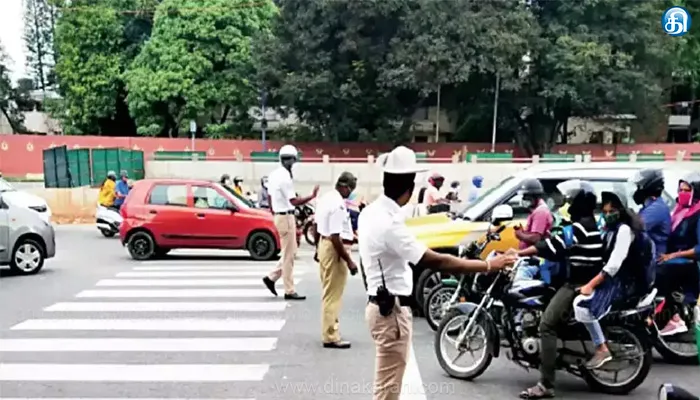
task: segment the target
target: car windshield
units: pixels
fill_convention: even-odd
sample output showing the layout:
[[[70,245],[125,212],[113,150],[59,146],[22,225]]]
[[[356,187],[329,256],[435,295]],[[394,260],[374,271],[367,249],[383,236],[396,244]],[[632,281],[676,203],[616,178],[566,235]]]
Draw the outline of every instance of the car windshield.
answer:
[[[238,200],[238,204],[236,204],[243,207],[241,208],[254,208],[254,204],[250,201],[247,199],[241,196],[231,188],[229,186],[225,185],[217,184],[218,186],[229,193],[237,200]]]
[[[7,181],[1,178],[0,179],[0,193],[4,192],[15,191],[16,191],[16,189],[10,185]]]
[[[485,211],[484,208],[488,208],[504,195],[511,191],[515,178],[514,176],[509,176],[479,196],[477,200],[470,204],[459,213],[460,217],[469,220],[475,220]]]

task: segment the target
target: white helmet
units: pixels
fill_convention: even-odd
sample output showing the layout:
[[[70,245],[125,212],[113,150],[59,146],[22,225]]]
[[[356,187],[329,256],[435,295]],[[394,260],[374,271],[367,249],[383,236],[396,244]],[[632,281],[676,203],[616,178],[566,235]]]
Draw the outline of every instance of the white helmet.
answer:
[[[280,158],[285,157],[293,157],[298,158],[298,152],[296,148],[292,145],[287,144],[281,147],[278,154]]]

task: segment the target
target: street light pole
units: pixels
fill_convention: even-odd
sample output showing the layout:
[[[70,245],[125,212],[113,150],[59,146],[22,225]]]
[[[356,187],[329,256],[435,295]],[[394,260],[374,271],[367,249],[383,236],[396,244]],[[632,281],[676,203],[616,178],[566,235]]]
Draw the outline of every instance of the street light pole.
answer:
[[[439,143],[439,132],[440,116],[441,96],[441,85],[438,85],[437,94],[437,110],[436,114],[435,133],[435,143]]]
[[[495,152],[496,136],[497,126],[498,104],[500,88],[500,76],[497,72],[496,79],[495,92],[494,101],[493,114],[492,131],[492,135],[491,152],[493,153]]]

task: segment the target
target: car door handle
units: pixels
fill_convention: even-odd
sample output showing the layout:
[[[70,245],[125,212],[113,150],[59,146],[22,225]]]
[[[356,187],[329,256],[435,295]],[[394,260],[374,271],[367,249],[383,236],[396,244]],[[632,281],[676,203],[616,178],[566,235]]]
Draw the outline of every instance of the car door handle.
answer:
[[[157,211],[155,210],[150,210],[149,213],[152,214],[157,214]]]
[[[205,216],[206,215],[202,213],[198,213],[195,215],[199,218],[204,218]]]

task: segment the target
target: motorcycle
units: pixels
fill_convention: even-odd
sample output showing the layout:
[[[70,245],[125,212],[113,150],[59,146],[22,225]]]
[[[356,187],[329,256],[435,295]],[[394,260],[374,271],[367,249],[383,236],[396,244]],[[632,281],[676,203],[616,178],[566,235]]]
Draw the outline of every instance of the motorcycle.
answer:
[[[486,371],[494,358],[500,356],[501,346],[509,349],[507,356],[510,360],[527,370],[540,367],[540,342],[538,329],[542,313],[556,290],[542,281],[529,280],[512,284],[516,267],[488,274],[480,272],[474,279],[474,289],[483,295],[479,303],[466,302],[453,305],[443,319],[436,333],[435,350],[440,366],[452,377],[468,380],[475,379]],[[640,299],[625,299],[624,304],[616,304],[612,311],[600,321],[614,359],[597,370],[586,369],[583,365],[592,354],[589,334],[582,325],[571,319],[560,332],[558,339],[562,343],[558,349],[557,364],[559,368],[581,378],[595,391],[611,394],[627,394],[643,383],[650,371],[652,360],[650,333],[645,320],[653,314],[653,303],[657,292],[654,288],[651,293],[645,295]],[[464,367],[457,365],[458,359],[468,352],[473,354],[478,351],[482,353],[473,364]],[[610,382],[629,369],[627,365],[632,365],[631,372],[620,382]],[[451,350],[456,350],[456,357],[452,357],[447,353]],[[605,378],[604,374],[612,374],[611,379]],[[497,255],[493,252],[489,257]]]
[[[666,361],[673,364],[690,365],[697,365],[700,361],[700,345],[696,345],[696,340],[700,341],[697,331],[693,329],[699,316],[694,317],[693,312],[694,302],[691,295],[675,292],[673,295],[678,303],[683,305],[678,311],[678,313],[688,328],[687,332],[680,333],[668,336],[661,336],[660,331],[668,322],[670,315],[674,313],[668,310],[666,306],[666,302],[664,297],[657,297],[655,300],[655,310],[653,318],[649,320],[652,326],[653,338],[653,346]]]
[[[119,233],[119,228],[123,220],[122,216],[118,210],[114,208],[105,207],[98,204],[96,212],[96,225],[100,232],[106,237],[113,237]]]
[[[466,299],[476,300],[472,289],[474,274],[462,274],[458,279],[442,279],[440,283],[432,287],[423,304],[423,313],[430,328],[434,331],[436,331],[442,319],[450,307],[460,302],[468,301]],[[463,258],[474,259],[479,259],[481,254],[489,243],[500,240],[500,233],[506,228],[506,224],[491,225],[484,239],[480,243],[478,240],[473,242],[468,247],[460,246],[458,252],[458,256]]]
[[[315,212],[314,207],[308,204],[304,204],[295,208],[295,215],[297,224],[297,228],[301,231],[307,243],[313,246],[316,246],[315,238],[314,215]]]

